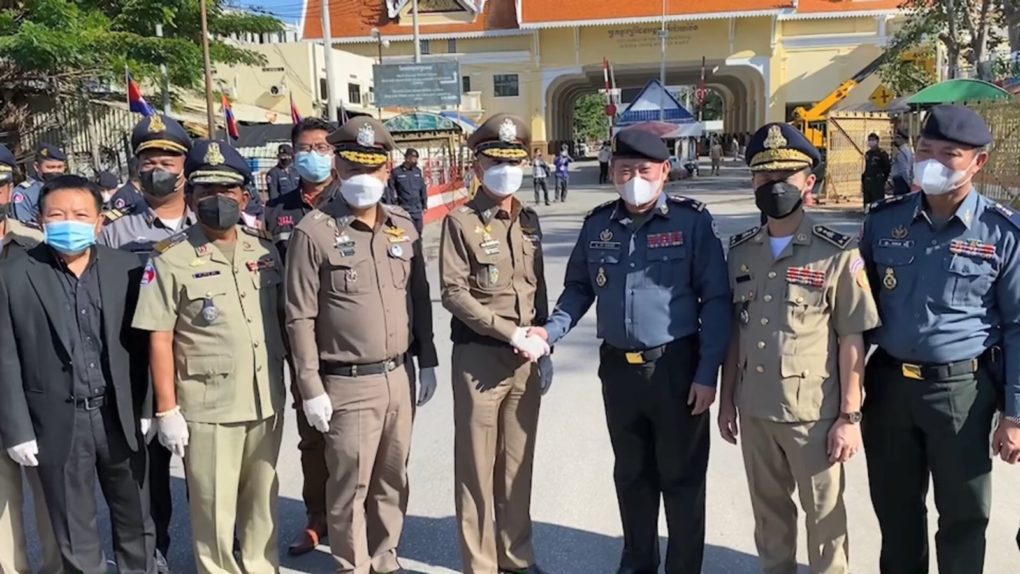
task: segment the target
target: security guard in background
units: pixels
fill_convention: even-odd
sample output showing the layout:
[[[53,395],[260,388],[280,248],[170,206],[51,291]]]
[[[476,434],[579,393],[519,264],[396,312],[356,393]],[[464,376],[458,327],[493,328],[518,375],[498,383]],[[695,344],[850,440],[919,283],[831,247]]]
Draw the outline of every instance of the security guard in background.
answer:
[[[412,357],[417,357],[421,390],[417,405],[423,405],[435,393],[437,356],[433,341],[430,293],[420,239],[409,215],[398,207],[379,205],[388,177],[387,159],[395,144],[383,125],[373,118],[359,117],[349,120],[327,139],[336,148],[340,197],[306,216],[292,233],[288,252],[286,302],[287,330],[307,421],[326,436],[326,457],[329,473],[327,492],[330,544],[338,572],[381,573],[400,572],[397,551],[408,498],[407,464],[412,430],[414,379]]]
[[[718,371],[728,349],[730,334],[730,290],[725,260],[714,221],[701,202],[664,193],[670,169],[668,149],[658,136],[637,127],[619,132],[614,140],[611,176],[621,198],[598,206],[587,216],[567,266],[564,290],[546,327],[550,344],[559,341],[597,301],[597,335],[601,340],[599,376],[602,381],[608,428],[616,458],[614,474],[625,538],[620,574],[655,572],[659,561],[658,540],[659,499],[663,497],[670,534],[665,567],[668,574],[700,572],[703,559],[705,528],[705,482],[709,451],[709,407],[714,400]]]
[[[423,215],[427,208],[428,201],[427,192],[427,185],[421,170],[418,166],[419,152],[413,148],[408,148],[404,154],[404,163],[393,169],[389,182],[394,192],[396,205],[400,206],[412,217],[417,231],[421,234],[423,227]]]
[[[266,173],[266,181],[268,200],[271,201],[299,188],[300,179],[293,163],[294,159],[294,149],[291,144],[281,144],[278,148],[278,163]]]
[[[991,461],[989,449],[1006,461],[1015,464],[1020,457],[1020,249],[1017,241],[1020,215],[974,191],[972,178],[987,163],[991,132],[982,118],[972,110],[958,105],[942,105],[931,108],[919,138],[913,170],[915,183],[923,190],[874,204],[864,224],[861,246],[883,325],[872,332],[868,341],[879,346],[867,364],[863,428],[872,500],[882,533],[881,568],[882,574],[927,573],[929,561],[926,502],[929,474],[934,485],[939,529],[935,539],[940,574],[980,574],[983,570],[987,527],[991,506]],[[1004,390],[1004,415],[993,435],[992,421],[996,406],[996,385]]]
[[[184,191],[185,183],[183,175],[186,155],[191,146],[191,139],[179,123],[167,116],[153,115],[142,119],[134,128],[131,141],[142,200],[141,205],[133,204],[107,210],[104,214],[106,222],[98,239],[100,244],[135,253],[143,262],[147,261],[156,244],[177,234],[195,223],[195,218],[187,204]],[[156,566],[161,573],[168,570],[166,559],[170,544],[170,526],[173,508],[170,476],[171,452],[156,441],[151,441],[148,446],[149,453],[150,503],[151,513],[156,526]]]
[[[57,146],[47,143],[41,143],[36,151],[36,158],[33,165],[36,175],[35,177],[30,177],[17,186],[11,199],[13,216],[20,221],[33,224],[37,223],[39,212],[39,197],[43,185],[54,178],[65,173],[67,159],[63,150]]]
[[[266,229],[276,245],[282,260],[286,261],[287,245],[294,229],[304,217],[318,207],[322,207],[334,198],[340,185],[335,175],[333,146],[326,139],[333,130],[332,125],[320,118],[309,117],[296,124],[292,130],[293,149],[298,149],[295,168],[299,175],[298,186],[268,202],[266,208]],[[291,390],[297,415],[297,427],[300,438],[299,445],[303,475],[302,495],[308,518],[304,529],[293,538],[288,548],[290,555],[302,555],[314,550],[328,535],[326,515],[326,483],[328,476],[325,455],[325,442],[323,434],[310,425],[300,405],[300,395],[296,374],[292,371]]]
[[[745,158],[753,175],[756,205],[768,218],[766,227],[755,227],[731,237],[728,258],[731,288],[734,294],[734,336],[723,368],[719,415],[720,435],[734,445],[739,431],[743,431],[742,449],[755,519],[755,538],[762,571],[767,574],[795,574],[797,570],[797,510],[790,497],[795,488],[806,516],[808,559],[813,574],[847,574],[849,570],[847,519],[843,498],[845,480],[842,465],[861,448],[862,379],[865,350],[862,334],[880,323],[862,260],[853,238],[820,224],[803,210],[803,196],[813,190],[820,154],[802,134],[790,125],[774,123],[760,128],[750,140]]]
[[[482,184],[478,194],[444,219],[439,257],[443,305],[452,313],[451,330],[455,436],[455,492],[464,573],[469,574],[536,571],[530,512],[532,472],[541,394],[551,382],[552,370],[544,341],[526,337],[528,326],[543,325],[549,316],[538,214],[514,197],[523,180],[522,162],[527,158],[531,131],[518,117],[500,113],[486,120],[466,141],[476,155],[475,171]],[[542,382],[536,365],[523,355],[543,358]]]
[[[31,574],[23,526],[23,511],[24,493],[21,467],[5,454],[4,444],[0,443],[0,574]],[[14,251],[31,249],[43,241],[43,233],[38,226],[21,222],[13,218],[11,210],[11,200],[16,162],[13,153],[4,145],[0,143],[0,235],[2,242],[0,261],[7,259]],[[56,574],[62,571],[62,561],[49,518],[35,469],[27,468],[28,480],[33,490],[33,504],[35,512],[36,526],[42,545],[44,563],[40,574]]]
[[[185,163],[191,207],[197,215],[198,224],[158,244],[144,272],[140,298],[132,325],[151,332],[151,360],[159,441],[185,460],[194,551],[198,573],[271,574],[279,571],[277,543],[277,461],[283,429],[284,390],[284,350],[280,318],[282,299],[282,264],[271,241],[261,231],[237,225],[246,199],[242,189],[251,179],[247,161],[225,142],[203,140],[195,141]],[[240,563],[232,553],[235,529],[240,545]]]
[[[891,168],[891,160],[888,152],[880,147],[880,139],[877,133],[870,133],[867,138],[867,150],[865,154],[865,169],[862,175],[862,193],[865,210],[870,204],[884,199],[886,186]]]
[[[138,211],[144,211],[147,206],[141,191],[141,185],[138,174],[139,168],[139,158],[136,156],[130,159],[128,163],[129,175],[128,181],[119,187],[110,198],[109,202],[109,209],[113,209],[122,210],[127,213],[132,213]]]
[[[103,211],[110,209],[110,202],[113,195],[120,186],[119,178],[116,174],[109,170],[105,170],[96,175],[95,182],[100,189],[103,199]]]

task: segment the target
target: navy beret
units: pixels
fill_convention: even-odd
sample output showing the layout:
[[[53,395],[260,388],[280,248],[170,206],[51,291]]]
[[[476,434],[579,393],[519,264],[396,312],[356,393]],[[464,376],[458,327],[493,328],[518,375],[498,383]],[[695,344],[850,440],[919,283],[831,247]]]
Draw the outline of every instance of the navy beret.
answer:
[[[0,143],[0,184],[5,184],[13,180],[14,173],[14,169],[16,166],[16,161],[12,152],[4,145]]]
[[[613,140],[612,147],[613,158],[631,158],[646,159],[662,163],[670,158],[670,152],[660,136],[650,131],[636,127],[620,130]]]
[[[155,149],[175,152],[182,155],[187,153],[191,146],[191,139],[183,127],[172,118],[156,114],[142,119],[135,127],[132,133],[131,143],[133,151],[136,154],[146,150]]]
[[[189,183],[198,184],[237,185],[241,186],[246,185],[251,181],[251,173],[248,161],[234,148],[222,140],[212,140],[202,139],[194,142],[186,158],[184,173]]]
[[[791,171],[817,167],[821,160],[821,154],[802,133],[790,124],[782,123],[770,123],[758,129],[752,136],[747,146],[745,160],[752,172],[767,171]]]
[[[981,147],[992,143],[993,139],[989,128],[983,117],[973,110],[961,105],[946,104],[934,106],[930,110],[921,132],[921,136],[927,139],[931,139],[951,142],[970,147]]]
[[[36,150],[36,161],[39,162],[49,160],[66,161],[67,158],[63,150],[59,147],[55,145],[47,143],[41,143]]]

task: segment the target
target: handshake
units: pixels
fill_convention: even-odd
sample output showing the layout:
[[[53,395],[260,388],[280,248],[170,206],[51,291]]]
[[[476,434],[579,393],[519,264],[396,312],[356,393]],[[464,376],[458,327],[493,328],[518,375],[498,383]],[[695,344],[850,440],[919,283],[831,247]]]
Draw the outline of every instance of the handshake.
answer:
[[[536,362],[542,357],[550,354],[550,347],[548,343],[548,335],[546,331],[543,327],[530,327],[528,328],[518,327],[510,341],[511,346],[520,354],[531,362]]]

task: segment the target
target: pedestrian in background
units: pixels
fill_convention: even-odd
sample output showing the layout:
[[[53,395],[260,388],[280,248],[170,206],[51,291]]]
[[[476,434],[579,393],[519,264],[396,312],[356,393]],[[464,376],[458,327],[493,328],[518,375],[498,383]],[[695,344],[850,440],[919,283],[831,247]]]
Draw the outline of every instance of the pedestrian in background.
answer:
[[[116,174],[108,170],[105,170],[96,175],[95,183],[99,187],[103,200],[103,211],[109,209],[111,200],[113,195],[120,186],[120,181]]]
[[[611,157],[611,146],[609,141],[603,141],[597,154],[597,158],[599,163],[599,179],[598,183],[601,185],[609,182],[609,164]]]
[[[888,152],[881,148],[879,135],[872,133],[867,136],[867,150],[865,154],[865,168],[862,174],[862,187],[863,205],[866,211],[870,205],[884,198],[886,185],[891,171],[891,162]]]
[[[427,185],[421,170],[418,166],[419,154],[414,148],[409,148],[405,151],[403,164],[393,169],[390,175],[389,184],[395,196],[396,204],[409,214],[414,222],[416,230],[421,234],[423,227],[423,217],[428,205]]]
[[[535,204],[539,204],[541,198],[544,197],[544,203],[546,206],[550,205],[549,194],[547,182],[551,170],[540,149],[536,149],[532,161],[532,170]],[[542,192],[541,197],[539,192],[540,188]]]
[[[139,158],[134,154],[128,161],[128,180],[115,191],[108,202],[108,206],[104,211],[109,211],[114,209],[123,211],[125,213],[133,213],[137,211],[145,209],[146,203],[141,191],[141,184],[138,173],[139,167]]]
[[[709,150],[709,154],[711,163],[711,175],[719,175],[723,157],[723,147],[718,136],[712,136]]]
[[[567,195],[569,179],[569,165],[574,162],[573,158],[570,156],[568,146],[563,144],[561,151],[554,160],[555,169],[556,185],[555,191],[556,201],[565,202]]]
[[[894,137],[894,145],[896,150],[890,172],[890,179],[893,195],[903,195],[911,192],[911,184],[913,180],[914,155],[910,145],[908,133],[901,131],[897,131]]]
[[[63,150],[58,146],[47,143],[41,143],[36,150],[35,160],[33,164],[35,175],[29,177],[17,186],[11,199],[13,216],[20,221],[34,224],[38,223],[39,209],[39,198],[43,184],[65,173],[67,158]]]
[[[298,188],[300,181],[299,174],[293,162],[294,158],[294,149],[291,143],[278,145],[277,164],[265,173],[268,200],[271,201]]]
[[[746,161],[751,171],[756,204],[767,217],[767,223],[731,237],[728,259],[731,288],[734,292],[733,320],[734,334],[727,359],[723,364],[718,423],[723,439],[736,445],[739,432],[755,523],[755,540],[762,572],[789,573],[797,571],[797,511],[790,496],[796,489],[805,515],[808,560],[813,574],[847,574],[849,570],[849,544],[844,496],[845,477],[843,465],[862,448],[860,425],[865,347],[862,334],[880,323],[865,269],[853,238],[826,227],[804,211],[804,197],[816,183],[812,170],[822,161],[818,150],[793,126],[777,123],[764,126],[750,139]]]

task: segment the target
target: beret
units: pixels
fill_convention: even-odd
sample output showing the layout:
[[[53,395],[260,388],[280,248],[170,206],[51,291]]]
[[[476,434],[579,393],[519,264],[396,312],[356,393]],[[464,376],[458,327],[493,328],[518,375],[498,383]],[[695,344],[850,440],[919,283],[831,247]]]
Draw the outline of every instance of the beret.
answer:
[[[510,160],[519,161],[528,157],[531,140],[530,128],[519,117],[509,114],[501,113],[490,117],[467,139],[467,145],[477,154],[500,160]]]
[[[183,154],[187,153],[191,146],[191,139],[185,129],[175,119],[156,114],[144,118],[136,125],[132,132],[131,143],[134,154],[151,149],[164,150]]]
[[[650,131],[636,127],[620,130],[612,141],[612,152],[613,158],[638,158],[661,162],[668,160],[670,156],[669,150],[660,136]]]
[[[389,154],[396,146],[387,128],[380,122],[374,118],[363,116],[358,116],[347,121],[327,137],[327,142],[334,146],[337,155],[350,162],[368,167],[377,167],[385,163],[389,158]]]
[[[921,132],[921,137],[931,139],[951,142],[970,147],[982,147],[992,143],[993,138],[989,128],[983,117],[973,110],[961,105],[946,104],[934,106],[930,110]]]
[[[802,133],[790,124],[782,123],[769,123],[757,130],[750,138],[744,158],[752,172],[765,171],[791,171],[817,167],[821,161],[821,154]]]
[[[234,148],[224,141],[203,139],[195,141],[186,158],[184,172],[188,182],[192,184],[247,185],[251,180],[251,173],[248,161]]]

